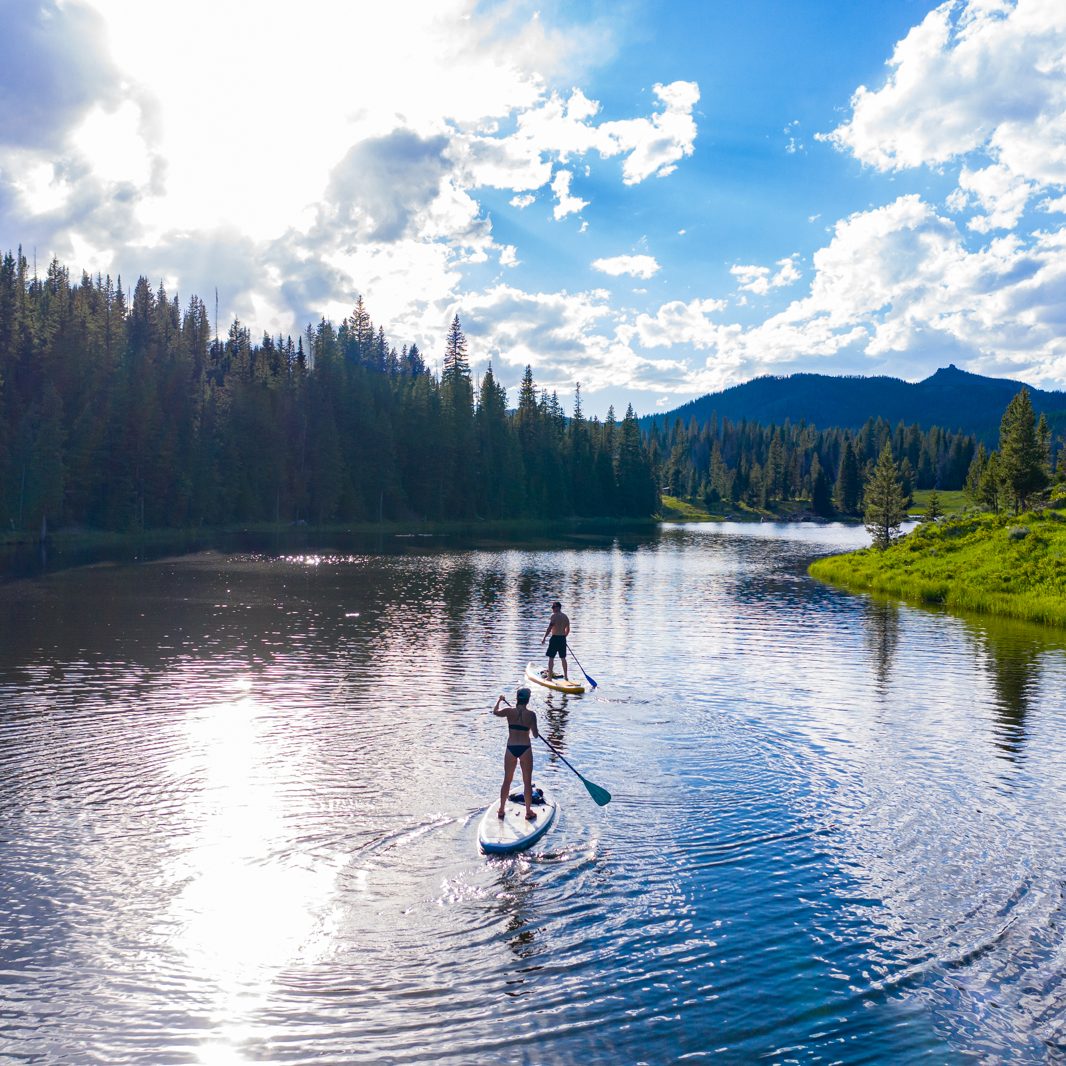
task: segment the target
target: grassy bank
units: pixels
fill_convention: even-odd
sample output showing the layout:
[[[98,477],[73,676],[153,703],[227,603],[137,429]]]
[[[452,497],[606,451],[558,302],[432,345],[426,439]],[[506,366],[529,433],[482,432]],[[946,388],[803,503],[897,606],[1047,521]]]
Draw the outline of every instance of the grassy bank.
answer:
[[[813,577],[852,589],[873,591],[921,603],[941,604],[958,610],[973,611],[1066,627],[1066,513],[1049,510],[1017,516],[970,515],[923,525],[882,552],[870,549],[817,560],[808,568]]]
[[[941,511],[948,517],[964,512],[973,506],[973,501],[969,499],[963,490],[937,490]],[[908,510],[913,515],[925,515],[929,498],[934,490],[930,489],[916,489],[913,493],[913,501]]]
[[[733,505],[720,502],[712,508],[686,499],[662,495],[659,519],[665,522],[675,522],[770,521],[792,521],[810,517],[809,505],[804,501],[789,501],[781,503],[774,509],[759,509],[740,503]]]

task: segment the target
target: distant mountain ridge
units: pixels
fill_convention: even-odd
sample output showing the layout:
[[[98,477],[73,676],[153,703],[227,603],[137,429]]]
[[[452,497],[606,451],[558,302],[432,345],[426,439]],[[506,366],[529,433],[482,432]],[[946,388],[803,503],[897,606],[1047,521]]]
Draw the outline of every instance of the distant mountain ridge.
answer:
[[[835,376],[811,373],[762,377],[697,399],[665,413],[646,416],[640,421],[646,429],[652,422],[667,428],[678,418],[686,425],[693,417],[699,425],[709,421],[713,413],[733,421],[748,420],[763,425],[805,421],[819,428],[835,427],[857,429],[869,419],[881,417],[894,427],[900,421],[925,427],[934,426],[971,433],[992,446],[997,444],[1000,420],[1009,401],[1024,387],[1029,389],[1035,412],[1046,414],[1053,431],[1060,432],[1066,427],[1066,392],[1040,390],[1011,379],[985,377],[964,371],[951,364],[916,384],[890,377]]]

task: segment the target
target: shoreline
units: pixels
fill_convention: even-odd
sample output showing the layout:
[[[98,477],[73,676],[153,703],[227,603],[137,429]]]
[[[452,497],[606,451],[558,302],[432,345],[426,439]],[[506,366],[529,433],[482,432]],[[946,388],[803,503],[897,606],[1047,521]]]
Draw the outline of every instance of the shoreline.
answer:
[[[1051,508],[1014,515],[974,514],[921,525],[881,552],[871,548],[815,559],[808,568],[808,574],[819,581],[851,591],[885,595],[913,603],[1066,628],[1066,513]]]
[[[265,522],[191,528],[160,528],[122,532],[81,527],[61,528],[47,534],[45,538],[29,533],[0,533],[0,551],[22,551],[36,549],[84,550],[191,543],[219,538],[249,536],[299,539],[308,537],[381,536],[405,538],[465,535],[500,535],[597,532],[650,529],[660,524],[658,518],[577,518],[438,521],[432,522],[410,521],[328,523],[320,525]]]

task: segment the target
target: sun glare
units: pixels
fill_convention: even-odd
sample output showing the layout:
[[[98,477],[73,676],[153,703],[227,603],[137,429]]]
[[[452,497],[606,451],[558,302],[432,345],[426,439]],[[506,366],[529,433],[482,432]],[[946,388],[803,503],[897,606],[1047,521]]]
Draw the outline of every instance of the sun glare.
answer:
[[[186,725],[188,755],[172,768],[175,777],[195,780],[197,787],[185,788],[187,822],[192,840],[180,853],[179,868],[171,871],[171,881],[185,885],[173,901],[169,921],[178,931],[175,944],[205,987],[212,990],[213,1040],[202,1048],[201,1061],[212,1064],[243,1061],[235,1047],[250,1037],[254,1017],[267,1003],[279,970],[296,959],[305,962],[324,946],[315,934],[335,892],[336,866],[298,850],[288,836],[285,819],[293,813],[283,785],[290,755],[271,728],[277,717],[254,697],[252,678],[240,676],[234,684],[235,697],[191,711]]]

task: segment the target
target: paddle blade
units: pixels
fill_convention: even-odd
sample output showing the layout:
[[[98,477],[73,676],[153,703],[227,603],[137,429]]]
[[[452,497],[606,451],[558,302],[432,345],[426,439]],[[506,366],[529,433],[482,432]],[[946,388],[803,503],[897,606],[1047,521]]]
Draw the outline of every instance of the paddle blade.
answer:
[[[598,686],[596,681],[589,675],[585,673],[585,677],[589,684],[592,689],[596,689]]]
[[[579,775],[591,798],[600,806],[605,806],[611,802],[612,797],[609,791]]]

